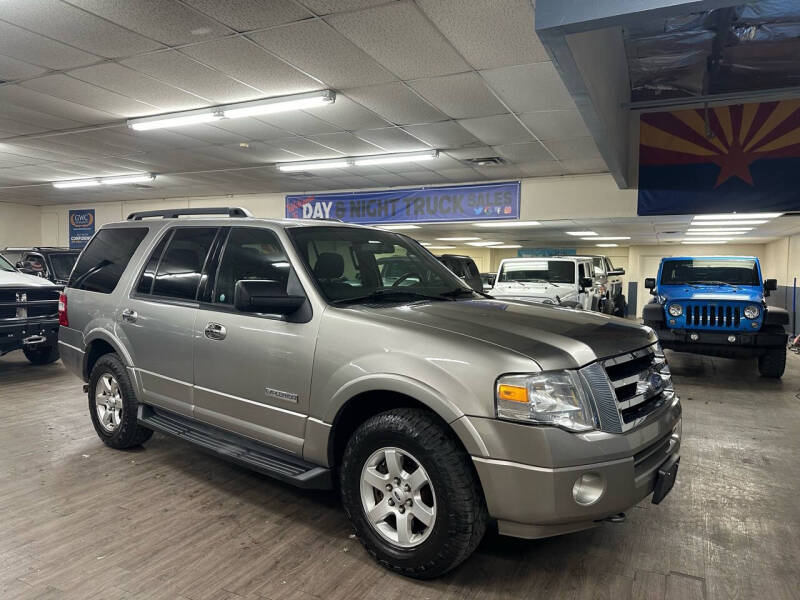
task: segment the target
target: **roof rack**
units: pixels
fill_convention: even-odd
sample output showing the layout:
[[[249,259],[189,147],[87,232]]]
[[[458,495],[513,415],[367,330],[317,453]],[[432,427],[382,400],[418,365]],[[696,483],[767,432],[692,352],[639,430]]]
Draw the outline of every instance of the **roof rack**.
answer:
[[[209,208],[196,208],[174,209],[159,210],[135,212],[128,215],[127,220],[139,220],[156,217],[165,218],[177,218],[181,216],[198,215],[226,215],[229,217],[252,217],[252,214],[246,209],[239,207],[211,207]]]

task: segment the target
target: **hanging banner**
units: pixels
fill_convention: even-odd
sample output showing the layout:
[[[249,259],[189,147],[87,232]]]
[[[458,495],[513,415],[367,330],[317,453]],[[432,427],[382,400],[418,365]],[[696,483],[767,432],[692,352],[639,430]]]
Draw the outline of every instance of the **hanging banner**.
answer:
[[[638,215],[648,215],[747,212],[783,212],[800,210],[800,100],[781,101],[641,114],[640,122]]]
[[[505,182],[488,184],[341,193],[306,195],[286,195],[286,217],[301,219],[338,219],[345,222],[365,224],[495,220],[519,219],[520,206],[520,182]]]
[[[72,249],[82,249],[88,242],[95,233],[95,209],[85,209],[83,210],[69,210],[69,247]]]

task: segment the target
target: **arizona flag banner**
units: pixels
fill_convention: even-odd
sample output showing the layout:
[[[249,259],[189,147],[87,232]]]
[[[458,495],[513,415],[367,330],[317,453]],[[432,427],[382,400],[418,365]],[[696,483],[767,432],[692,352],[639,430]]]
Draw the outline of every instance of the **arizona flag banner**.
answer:
[[[640,118],[640,139],[638,215],[688,214],[800,210],[800,100],[780,101],[642,114]]]

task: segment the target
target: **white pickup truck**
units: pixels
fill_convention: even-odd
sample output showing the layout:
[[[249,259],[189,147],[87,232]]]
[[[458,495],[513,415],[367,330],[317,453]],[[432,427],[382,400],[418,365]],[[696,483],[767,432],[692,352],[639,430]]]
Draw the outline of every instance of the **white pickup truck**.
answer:
[[[527,301],[598,311],[600,297],[595,288],[591,258],[565,257],[533,257],[506,259],[501,262],[493,288],[488,293],[499,299]]]

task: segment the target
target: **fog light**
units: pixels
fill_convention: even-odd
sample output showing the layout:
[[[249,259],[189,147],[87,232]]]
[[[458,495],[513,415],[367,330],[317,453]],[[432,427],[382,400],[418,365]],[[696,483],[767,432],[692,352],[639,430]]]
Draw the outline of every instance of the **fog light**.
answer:
[[[759,327],[759,323],[757,322],[751,322],[751,327],[755,329],[757,329]]]
[[[699,335],[697,333],[694,333],[690,334],[690,340],[692,341],[696,341],[699,339]]]
[[[605,489],[605,480],[598,473],[587,473],[580,476],[576,481],[573,487],[573,496],[576,503],[584,506],[588,506],[597,502],[603,494]]]
[[[736,341],[736,337],[735,335],[731,335],[727,337],[727,341],[730,343],[735,343]]]
[[[675,325],[676,323],[676,319],[670,319],[669,321],[670,325]]]

